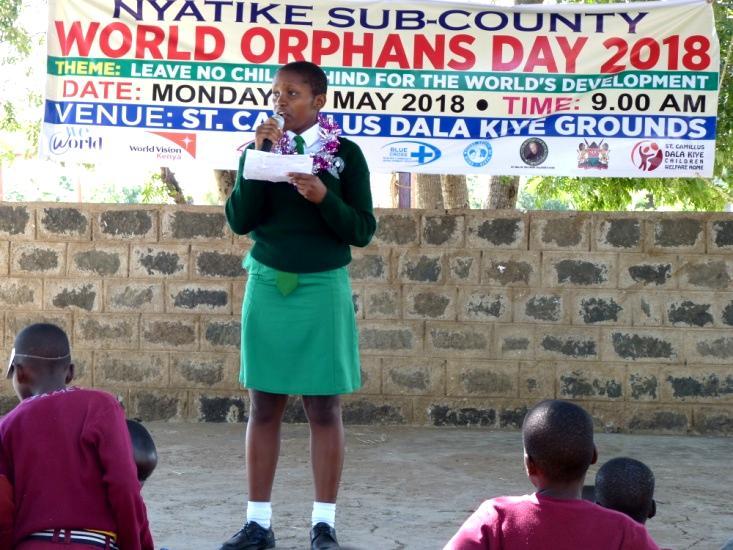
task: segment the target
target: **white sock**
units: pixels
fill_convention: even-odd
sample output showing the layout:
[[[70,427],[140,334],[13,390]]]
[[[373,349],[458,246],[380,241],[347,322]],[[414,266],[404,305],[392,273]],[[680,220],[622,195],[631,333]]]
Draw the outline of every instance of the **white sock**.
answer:
[[[271,527],[271,521],[272,511],[271,502],[252,501],[248,501],[247,504],[246,516],[247,522],[254,521],[267,530]]]
[[[319,502],[315,501],[313,505],[312,516],[312,526],[314,526],[318,523],[323,522],[327,523],[330,527],[335,528],[335,523],[336,503],[331,503]]]

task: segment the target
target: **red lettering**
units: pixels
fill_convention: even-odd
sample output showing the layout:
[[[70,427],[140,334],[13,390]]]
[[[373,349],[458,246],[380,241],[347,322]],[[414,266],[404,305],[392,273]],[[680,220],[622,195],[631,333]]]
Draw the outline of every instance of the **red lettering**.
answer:
[[[530,100],[530,113],[535,114],[543,115],[544,114],[549,114],[552,112],[553,100],[552,98],[541,99],[533,96]]]
[[[560,97],[556,98],[555,107],[555,111],[567,111],[571,110],[572,103],[573,99],[566,97]]]
[[[63,97],[72,97],[76,95],[78,91],[78,84],[74,81],[68,80],[64,80],[63,83],[62,93]]]
[[[396,34],[389,34],[380,53],[375,66],[378,68],[382,68],[386,67],[387,63],[397,63],[398,67],[402,69],[409,69],[409,62],[404,48],[402,44],[400,36]]]
[[[511,36],[503,35],[496,35],[493,37],[492,58],[492,67],[494,71],[510,71],[518,67],[521,63],[523,52],[522,44],[520,40]],[[511,58],[505,61],[504,58],[504,46],[511,48]]]
[[[218,28],[210,26],[202,26],[196,28],[195,50],[194,59],[201,61],[209,61],[217,59],[222,56],[225,46],[225,39],[223,33]],[[210,51],[206,51],[206,42],[207,38],[213,38],[213,49]]]
[[[457,59],[452,59],[447,64],[448,67],[454,70],[468,70],[474,67],[476,60],[475,54],[470,49],[463,47],[463,44],[472,45],[475,41],[475,37],[467,34],[460,34],[452,37],[449,42],[449,50],[461,58]]]
[[[114,22],[104,27],[100,35],[100,48],[105,56],[112,58],[118,58],[123,56],[128,53],[131,48],[133,40],[131,31],[126,25],[120,22]],[[122,40],[121,44],[115,49],[111,44],[111,34],[117,31],[121,36]]]
[[[424,59],[426,56],[435,69],[444,69],[445,57],[445,35],[437,35],[434,37],[435,41],[435,45],[432,44],[430,39],[423,34],[414,35],[413,54],[413,69],[424,69]]]
[[[535,67],[546,67],[549,73],[557,73],[558,71],[557,66],[555,62],[553,53],[548,38],[544,36],[540,36],[536,38],[528,56],[527,62],[524,69],[524,72],[534,72]]]
[[[259,27],[254,27],[249,29],[243,34],[240,47],[242,54],[246,61],[253,63],[264,63],[270,59],[273,54],[275,47],[275,40],[269,30]],[[262,52],[258,54],[253,51],[253,41],[258,38],[262,39],[263,43]]]
[[[191,52],[179,51],[178,49],[179,35],[177,26],[172,26],[169,31],[168,44],[168,60],[190,60],[191,56]]]
[[[313,32],[312,42],[313,40],[312,53],[312,62],[320,65],[323,57],[335,53],[339,50],[340,44],[339,36],[333,32],[327,31],[319,31],[317,30]]]
[[[308,45],[308,36],[305,32],[295,29],[289,29],[285,28],[280,30],[279,39],[279,54],[278,63],[285,64],[291,61],[301,61],[305,60],[304,52]]]
[[[565,73],[575,73],[576,69],[576,60],[588,39],[587,37],[579,37],[571,47],[568,40],[568,38],[561,36],[557,37],[558,44],[562,51],[566,61],[566,66]]]
[[[73,22],[69,30],[68,35],[65,32],[64,21],[55,21],[56,32],[58,36],[60,49],[63,56],[68,56],[73,45],[76,44],[79,55],[84,57],[88,56],[93,41],[99,26],[98,22],[90,23],[88,28],[86,34],[82,34],[81,22],[77,21]]]
[[[365,68],[369,68],[373,66],[372,62],[373,58],[373,33],[363,33],[363,44],[354,44],[354,33],[350,32],[345,32],[343,36],[343,66],[347,67],[351,67],[355,66],[353,56],[358,55],[362,56],[363,62],[357,65]]]
[[[144,59],[146,50],[149,50],[152,58],[159,59],[163,58],[159,48],[165,38],[165,33],[162,28],[148,25],[138,25],[137,30],[135,53],[135,57]]]

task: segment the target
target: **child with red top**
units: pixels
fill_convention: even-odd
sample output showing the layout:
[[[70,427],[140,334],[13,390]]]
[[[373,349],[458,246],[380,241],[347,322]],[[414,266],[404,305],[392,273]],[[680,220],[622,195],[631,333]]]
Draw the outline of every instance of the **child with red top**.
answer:
[[[13,497],[13,490],[6,475],[4,473],[0,475],[0,549],[4,550],[12,548],[13,536],[14,506]]]
[[[154,550],[123,410],[114,396],[100,391],[67,387],[74,374],[67,335],[60,328],[50,324],[34,324],[24,329],[17,335],[7,374],[22,402],[0,421],[0,472],[4,472],[13,487],[15,500],[14,549],[23,550],[87,550],[94,547],[127,550]]]
[[[469,517],[453,538],[449,541],[444,550],[515,549],[582,550],[659,550],[647,533],[644,527],[621,513],[606,509],[581,499],[581,492],[587,468],[597,460],[597,452],[593,440],[593,423],[587,412],[577,405],[560,400],[548,400],[540,403],[527,413],[522,429],[525,469],[530,480],[537,490],[534,494],[514,497],[500,497],[485,501],[473,515]]]

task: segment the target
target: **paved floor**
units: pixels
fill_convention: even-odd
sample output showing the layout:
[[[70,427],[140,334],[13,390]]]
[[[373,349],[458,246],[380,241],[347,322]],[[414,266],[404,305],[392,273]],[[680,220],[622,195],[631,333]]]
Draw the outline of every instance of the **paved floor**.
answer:
[[[341,543],[352,550],[440,549],[481,499],[504,494],[522,494],[532,491],[521,466],[521,441],[519,433],[491,432],[478,430],[389,427],[349,427],[347,438],[348,451],[337,515],[337,526]],[[160,457],[159,466],[143,490],[157,547],[178,550],[214,549],[242,525],[245,499],[243,425],[152,423],[148,425],[157,443]],[[733,535],[733,511],[731,506],[733,439],[600,434],[597,439],[601,462],[615,456],[633,456],[647,463],[656,473],[658,516],[647,524],[659,545],[676,549],[717,549]],[[307,426],[286,425],[282,453],[273,495],[274,527],[280,549],[307,549],[312,491],[307,453],[308,437]],[[587,479],[595,476],[595,466]]]

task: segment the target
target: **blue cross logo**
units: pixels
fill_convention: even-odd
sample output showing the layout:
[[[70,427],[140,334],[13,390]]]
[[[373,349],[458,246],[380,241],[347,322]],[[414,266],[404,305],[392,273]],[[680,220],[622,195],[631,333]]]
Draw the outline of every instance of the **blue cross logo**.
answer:
[[[433,160],[433,157],[435,157],[435,151],[427,148],[425,145],[421,144],[416,152],[409,153],[411,157],[416,158],[418,163],[423,164],[429,160]]]

